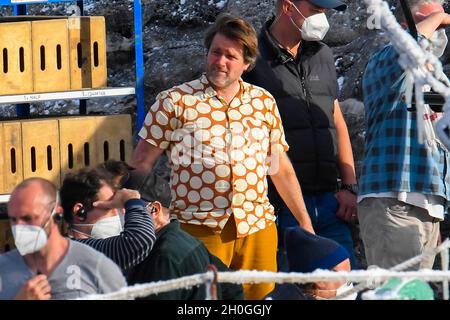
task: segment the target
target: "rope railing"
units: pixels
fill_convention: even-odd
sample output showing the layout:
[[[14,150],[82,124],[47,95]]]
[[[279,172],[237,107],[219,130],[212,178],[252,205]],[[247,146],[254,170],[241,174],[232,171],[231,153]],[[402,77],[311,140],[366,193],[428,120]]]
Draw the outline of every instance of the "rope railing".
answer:
[[[448,281],[450,278],[450,271],[427,270],[411,271],[393,271],[382,269],[373,269],[369,270],[361,270],[346,272],[338,272],[327,270],[317,270],[311,273],[279,273],[264,271],[245,271],[223,272],[217,273],[218,283],[232,283],[236,284],[253,283],[292,283],[331,282],[342,282],[349,281],[353,282],[380,283],[393,277],[397,277],[411,279],[418,279],[431,282]],[[149,295],[161,293],[179,289],[186,289],[204,284],[214,279],[214,273],[210,271],[209,272],[171,280],[145,284],[141,284],[123,288],[116,292],[100,295],[92,295],[80,298],[83,300],[125,300],[145,297]]]
[[[349,281],[353,282],[380,283],[393,277],[397,277],[411,279],[420,279],[424,281],[433,282],[448,281],[450,278],[450,271],[430,270],[426,269],[417,271],[393,271],[382,269],[373,269],[369,270],[361,270],[346,272],[338,272],[327,270],[317,270],[311,273],[279,273],[264,271],[241,271],[221,272],[217,273],[219,283],[232,283],[236,284],[253,283],[292,283],[331,282],[342,282]],[[82,300],[126,300],[145,297],[149,295],[161,293],[179,289],[186,289],[204,284],[214,279],[214,273],[211,271],[208,272],[166,281],[161,281],[145,284],[141,284],[123,288],[115,292],[106,294],[92,295],[80,298]]]
[[[450,247],[450,239],[447,239],[441,244],[437,248],[427,249],[421,254],[407,260],[389,269],[391,271],[402,271],[414,267],[418,264],[425,258],[432,256],[433,257],[439,253],[444,254],[444,259],[441,260],[444,261],[446,253],[448,258],[448,250]],[[374,286],[374,285],[378,285],[381,283],[360,283],[353,288],[333,298],[334,299],[340,299]],[[444,263],[442,261],[443,266],[443,270],[448,270],[448,260],[447,258],[446,269],[444,269]],[[445,291],[445,282],[448,286],[448,281],[444,280],[443,282]],[[447,299],[443,298],[448,301],[448,287],[447,288]]]
[[[317,270],[311,273],[278,273],[266,271],[251,271],[243,270],[239,271],[223,272],[209,271],[205,273],[193,275],[171,280],[154,282],[145,284],[140,284],[123,288],[113,293],[92,295],[80,298],[83,300],[126,300],[145,297],[152,295],[179,289],[187,289],[205,284],[206,286],[206,296],[211,299],[210,290],[211,284],[215,282],[240,284],[249,283],[297,283],[326,282],[342,282],[349,281],[361,284],[334,298],[336,299],[343,298],[366,288],[381,284],[382,282],[394,277],[413,279],[419,279],[432,282],[448,282],[450,279],[450,272],[448,269],[448,258],[447,261],[447,269],[441,271],[425,269],[417,271],[402,271],[418,264],[423,258],[431,255],[435,255],[440,252],[447,252],[450,247],[450,239],[446,239],[442,244],[435,248],[426,250],[421,254],[397,265],[389,270],[379,268],[366,270],[357,270],[346,272],[342,271],[338,272],[327,270]]]

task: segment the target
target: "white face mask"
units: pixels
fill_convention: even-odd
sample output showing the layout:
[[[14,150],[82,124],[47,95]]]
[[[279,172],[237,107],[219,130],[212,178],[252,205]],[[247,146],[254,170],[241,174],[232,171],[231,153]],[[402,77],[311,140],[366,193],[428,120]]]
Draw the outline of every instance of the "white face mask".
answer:
[[[40,251],[42,249],[46,246],[48,240],[48,236],[44,229],[46,228],[52,218],[56,213],[56,205],[55,205],[49,217],[43,226],[29,225],[20,225],[16,224],[11,227],[13,235],[15,241],[15,245],[18,251],[22,256]],[[59,201],[58,192],[56,198],[56,203]]]
[[[446,48],[448,42],[448,38],[447,36],[444,28],[435,31],[432,36],[429,40],[431,44],[431,49],[434,56],[439,57],[438,58],[442,56]]]
[[[47,235],[45,231],[42,227],[33,225],[15,225],[11,227],[14,238],[16,247],[18,251],[22,256],[33,253],[39,251],[46,246],[48,239]]]
[[[103,239],[119,235],[123,230],[121,220],[119,215],[109,217],[99,220],[93,224],[73,224],[73,226],[92,226],[90,237],[98,239]],[[72,230],[78,233],[86,235],[86,234],[77,230],[73,229]]]
[[[338,296],[352,289],[353,288],[353,284],[350,282],[346,282],[346,283],[339,287],[336,291],[336,296]],[[349,294],[351,295],[338,299],[341,300],[354,300],[357,298],[357,294],[356,292],[352,294]]]
[[[335,290],[320,290],[323,291],[334,291],[336,292],[336,296],[338,296],[352,289],[353,288],[353,284],[351,282],[347,282],[345,283]],[[357,293],[353,293],[348,296],[340,298],[337,299],[339,300],[356,300],[357,296]],[[314,296],[314,299],[319,300],[327,300],[332,298],[325,298],[318,296]]]
[[[329,29],[329,24],[326,17],[324,13],[317,14],[310,16],[307,18],[301,13],[297,7],[293,4],[294,7],[301,16],[305,19],[301,28],[299,28],[295,22],[290,18],[291,21],[295,26],[301,33],[303,40],[310,41],[322,41],[326,34]]]

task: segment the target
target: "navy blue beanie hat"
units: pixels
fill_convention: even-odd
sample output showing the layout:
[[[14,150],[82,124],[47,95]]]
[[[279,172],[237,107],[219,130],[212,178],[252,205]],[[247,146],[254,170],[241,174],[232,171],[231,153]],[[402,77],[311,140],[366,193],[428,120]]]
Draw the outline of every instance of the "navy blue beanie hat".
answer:
[[[319,269],[330,270],[349,257],[349,255],[346,249],[333,240],[318,236],[308,232],[300,227],[288,227],[285,232],[285,243],[290,272],[296,272],[307,273]]]

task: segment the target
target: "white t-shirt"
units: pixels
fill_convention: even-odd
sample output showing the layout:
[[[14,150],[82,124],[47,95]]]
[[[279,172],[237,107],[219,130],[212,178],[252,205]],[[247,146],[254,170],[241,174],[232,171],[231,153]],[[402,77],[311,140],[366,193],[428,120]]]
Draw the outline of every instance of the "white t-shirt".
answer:
[[[378,198],[394,198],[402,202],[415,206],[422,208],[428,211],[428,214],[432,217],[442,220],[444,219],[444,209],[445,199],[439,196],[431,195],[427,195],[415,192],[386,192],[382,193],[372,193],[363,195],[358,197],[358,203],[362,201],[365,198],[373,197]]]

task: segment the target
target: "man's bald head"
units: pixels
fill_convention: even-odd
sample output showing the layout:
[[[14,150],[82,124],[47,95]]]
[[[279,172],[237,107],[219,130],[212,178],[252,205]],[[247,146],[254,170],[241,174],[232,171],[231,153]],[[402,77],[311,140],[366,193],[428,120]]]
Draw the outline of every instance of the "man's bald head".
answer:
[[[46,197],[47,202],[52,203],[56,202],[56,195],[57,189],[55,185],[51,182],[42,178],[36,177],[34,178],[30,178],[25,180],[16,186],[11,195],[12,199],[15,194],[19,193],[25,189],[29,188],[33,188],[37,191],[39,191],[42,197]]]
[[[18,218],[24,214],[32,213],[37,214],[48,212],[55,208],[56,204],[56,197],[57,189],[54,184],[42,178],[31,178],[23,181],[14,188],[8,203],[8,213],[10,217],[15,216]]]

